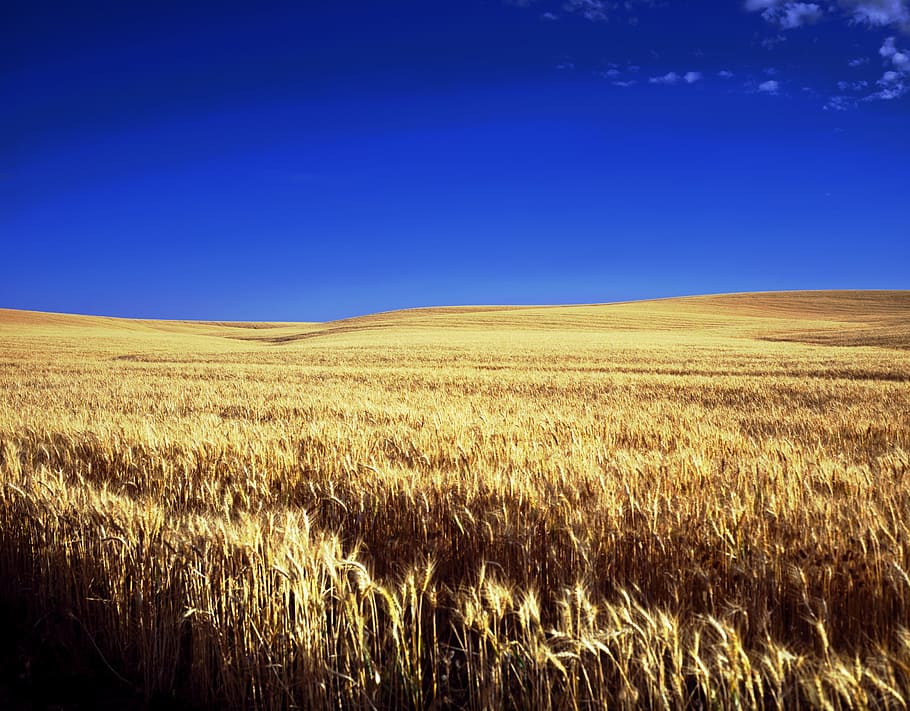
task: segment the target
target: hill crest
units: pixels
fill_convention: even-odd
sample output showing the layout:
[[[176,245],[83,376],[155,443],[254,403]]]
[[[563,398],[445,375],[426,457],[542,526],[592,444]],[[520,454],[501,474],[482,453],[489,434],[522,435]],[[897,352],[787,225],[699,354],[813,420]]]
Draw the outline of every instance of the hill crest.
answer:
[[[280,345],[353,333],[451,329],[602,331],[674,331],[682,329],[734,332],[764,340],[783,340],[835,345],[867,345],[910,348],[910,291],[844,291],[821,291],[753,292],[688,296],[624,302],[569,305],[460,306],[424,307],[370,314],[326,322],[238,322],[135,319],[0,309],[0,333],[23,331],[66,332],[76,328],[97,333],[196,336]]]

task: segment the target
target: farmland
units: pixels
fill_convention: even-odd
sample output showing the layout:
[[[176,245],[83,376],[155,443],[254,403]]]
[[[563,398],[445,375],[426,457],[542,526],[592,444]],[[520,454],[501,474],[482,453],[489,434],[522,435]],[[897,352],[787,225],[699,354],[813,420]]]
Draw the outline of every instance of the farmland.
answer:
[[[144,321],[0,310],[0,592],[7,607],[46,625],[58,646],[95,661],[113,681],[145,698],[227,708],[461,708],[906,707],[910,702],[910,292],[794,292],[697,297],[593,306],[421,308],[325,323],[250,324]]]

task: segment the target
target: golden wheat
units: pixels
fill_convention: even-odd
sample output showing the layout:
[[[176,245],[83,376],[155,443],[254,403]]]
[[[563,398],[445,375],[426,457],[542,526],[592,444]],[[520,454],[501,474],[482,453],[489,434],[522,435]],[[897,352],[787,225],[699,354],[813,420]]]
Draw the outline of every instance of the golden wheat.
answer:
[[[910,689],[910,295],[895,292],[743,295],[590,307],[416,310],[328,324],[202,324],[129,321],[0,311],[0,569],[6,601],[27,602],[34,619],[52,612],[73,622],[83,646],[146,694],[232,708],[635,708],[732,707],[907,708]]]

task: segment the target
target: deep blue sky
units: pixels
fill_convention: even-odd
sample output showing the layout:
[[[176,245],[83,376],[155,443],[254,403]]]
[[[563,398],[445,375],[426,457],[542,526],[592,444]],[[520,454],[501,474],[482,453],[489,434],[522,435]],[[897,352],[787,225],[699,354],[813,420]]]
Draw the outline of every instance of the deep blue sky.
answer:
[[[283,320],[322,320],[387,309],[434,304],[595,302],[705,292],[813,288],[910,288],[910,14],[907,0],[673,2],[574,0],[498,0],[258,3],[65,2],[12,0],[0,12],[0,245],[3,255],[0,306],[141,317]]]

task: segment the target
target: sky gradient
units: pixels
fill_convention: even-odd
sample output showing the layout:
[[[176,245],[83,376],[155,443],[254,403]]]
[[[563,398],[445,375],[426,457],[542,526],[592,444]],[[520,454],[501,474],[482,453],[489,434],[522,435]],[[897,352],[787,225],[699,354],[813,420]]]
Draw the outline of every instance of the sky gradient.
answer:
[[[15,0],[2,9],[5,32],[0,69],[0,237],[4,261],[0,306],[135,317],[253,320],[325,320],[389,309],[442,304],[579,303],[732,291],[833,288],[910,288],[910,13],[907,0],[799,3],[768,0],[705,2],[497,0],[319,3],[51,3]]]

